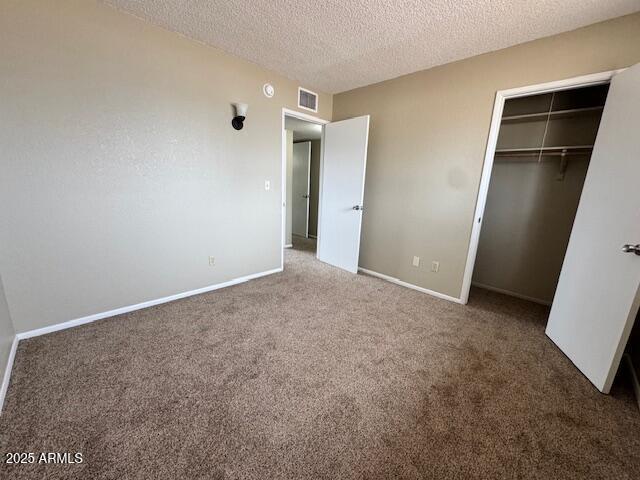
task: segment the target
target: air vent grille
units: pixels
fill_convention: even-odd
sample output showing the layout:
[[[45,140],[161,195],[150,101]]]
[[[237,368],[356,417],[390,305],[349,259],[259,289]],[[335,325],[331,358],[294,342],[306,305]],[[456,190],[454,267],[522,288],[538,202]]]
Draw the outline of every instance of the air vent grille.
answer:
[[[301,109],[302,108],[316,112],[318,107],[317,102],[318,99],[316,94],[308,90],[301,88],[299,88],[298,92],[299,96],[298,105]]]

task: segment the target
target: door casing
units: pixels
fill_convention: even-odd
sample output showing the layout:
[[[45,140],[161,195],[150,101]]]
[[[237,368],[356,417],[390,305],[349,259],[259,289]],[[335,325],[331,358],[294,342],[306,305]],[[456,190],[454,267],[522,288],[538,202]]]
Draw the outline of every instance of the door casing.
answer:
[[[609,83],[614,76],[626,69],[618,69],[609,71],[570,78],[562,80],[498,91],[495,98],[493,112],[485,156],[473,219],[471,232],[460,298],[460,303],[467,304],[468,300],[481,230],[494,160],[505,100],[509,99],[583,87]]]
[[[285,108],[282,109],[281,124],[281,183],[282,187],[281,206],[282,204],[281,215],[281,269],[284,269],[284,252],[286,237],[286,197],[287,193],[286,188],[286,142],[285,119],[288,116],[323,126],[330,122],[326,120],[301,112]],[[320,163],[320,184],[321,182],[323,155],[323,142],[321,142]],[[317,234],[318,242],[320,239],[320,233],[318,230]],[[321,184],[319,194],[321,196]]]

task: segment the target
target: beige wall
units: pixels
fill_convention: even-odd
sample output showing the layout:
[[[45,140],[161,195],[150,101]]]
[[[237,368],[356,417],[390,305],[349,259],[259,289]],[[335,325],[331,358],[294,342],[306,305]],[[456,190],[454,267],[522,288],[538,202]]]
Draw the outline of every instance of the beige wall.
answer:
[[[4,291],[2,279],[0,276],[0,383],[2,382],[14,337],[15,333]],[[3,407],[0,403],[0,409]]]
[[[214,49],[154,26],[92,0],[69,1],[4,0],[0,5],[0,142],[2,149],[0,180],[0,268],[16,331],[24,331],[217,283],[281,266],[281,169],[282,107],[296,108],[297,83]],[[230,126],[233,100],[250,104],[244,129],[238,133]],[[318,117],[331,119],[332,96],[320,94]],[[260,92],[265,81],[274,84],[277,96],[269,100]],[[208,256],[216,256],[216,267],[208,266]],[[264,191],[264,181],[271,180],[271,191]]]
[[[321,140],[311,140],[311,156],[310,179],[310,202],[309,225],[309,235],[317,236],[318,213],[319,197],[319,178],[320,166],[321,144]]]
[[[558,182],[559,160],[539,163],[533,162],[495,162],[493,169],[473,276],[473,282],[503,290],[550,304],[553,299],[589,162],[587,157],[570,157],[564,180]]]
[[[624,67],[640,61],[640,14],[635,14],[559,35],[535,41],[365,87],[334,96],[334,120],[365,114],[371,114],[371,122],[360,262],[360,266],[430,289],[456,297],[460,295],[476,199],[496,90],[545,82]],[[431,260],[440,260],[440,273],[430,273]],[[421,267],[417,268],[411,266],[413,255],[422,257]]]

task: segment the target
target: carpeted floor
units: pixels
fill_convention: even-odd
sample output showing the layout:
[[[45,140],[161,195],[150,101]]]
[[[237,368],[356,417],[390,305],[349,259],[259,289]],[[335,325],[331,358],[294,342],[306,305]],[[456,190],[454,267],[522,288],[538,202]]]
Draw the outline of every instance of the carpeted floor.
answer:
[[[547,309],[526,302],[477,290],[468,306],[458,305],[363,275],[354,276],[316,261],[306,241],[301,249],[287,250],[285,272],[233,287],[21,342],[0,427],[0,443],[3,460],[5,452],[83,452],[84,463],[69,465],[0,465],[1,478],[156,479],[421,479],[526,479],[632,479],[640,473],[640,417],[630,390],[621,378],[610,396],[601,395],[544,336]]]

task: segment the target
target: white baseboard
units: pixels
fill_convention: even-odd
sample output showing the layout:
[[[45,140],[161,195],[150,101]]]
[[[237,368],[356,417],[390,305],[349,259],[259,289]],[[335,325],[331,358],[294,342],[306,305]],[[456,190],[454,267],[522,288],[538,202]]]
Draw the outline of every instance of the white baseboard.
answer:
[[[221,283],[148,301],[103,312],[52,325],[45,327],[24,332],[17,333],[16,336],[19,340],[30,338],[66,329],[122,314],[188,297],[243,283],[253,279],[269,275],[283,271],[281,268],[271,270],[257,273],[234,279]]]
[[[24,332],[17,333],[14,338],[11,349],[0,390],[0,414],[3,406],[5,396],[8,388],[18,342],[22,340],[78,326],[99,320],[165,303],[192,296],[243,283],[255,279],[283,271],[283,268],[278,268],[241,277],[217,284],[148,301],[103,312],[52,325],[45,327]]]
[[[2,383],[0,387],[0,412],[1,414],[4,404],[5,397],[8,389],[11,375],[16,352],[19,340],[17,336],[14,336],[11,347],[9,355],[5,369],[3,378]]]
[[[387,275],[370,270],[358,266],[358,271],[390,282],[396,284],[439,298],[456,303],[462,304],[463,303],[460,298],[457,298],[418,286]]]
[[[314,235],[309,234],[309,238],[317,239],[317,237],[318,236]]]
[[[507,295],[532,302],[547,306],[551,306],[552,302],[521,294],[504,289],[502,289],[488,285],[475,282],[472,282],[472,286],[476,286],[476,287],[491,291],[502,294]]]
[[[293,248],[293,244],[288,244],[284,245],[284,248],[286,249]]]

